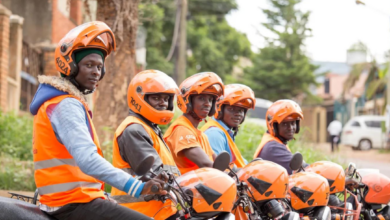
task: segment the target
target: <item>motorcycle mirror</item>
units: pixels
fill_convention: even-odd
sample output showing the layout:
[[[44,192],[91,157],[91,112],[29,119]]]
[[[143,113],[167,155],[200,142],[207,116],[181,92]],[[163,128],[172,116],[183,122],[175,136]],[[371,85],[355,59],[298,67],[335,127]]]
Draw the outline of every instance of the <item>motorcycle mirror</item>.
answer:
[[[292,156],[292,157],[289,165],[291,169],[292,170],[294,171],[300,169],[302,165],[303,161],[303,157],[301,153],[297,152]]]
[[[350,164],[349,162],[349,164],[345,172],[347,173],[345,174],[349,177],[353,177],[355,175],[356,171],[356,166],[355,164],[351,162]]]
[[[221,171],[223,171],[229,167],[230,160],[230,156],[229,153],[225,152],[221,152],[215,159],[213,164],[213,168],[217,169]]]
[[[135,167],[132,167],[132,168],[136,175],[141,176],[145,175],[152,167],[154,163],[154,157],[151,155],[147,156]]]

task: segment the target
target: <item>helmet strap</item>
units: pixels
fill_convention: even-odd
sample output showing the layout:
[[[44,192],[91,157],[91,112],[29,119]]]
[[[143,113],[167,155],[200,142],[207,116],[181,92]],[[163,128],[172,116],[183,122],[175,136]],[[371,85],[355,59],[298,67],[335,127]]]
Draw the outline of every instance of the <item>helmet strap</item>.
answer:
[[[96,89],[90,90],[86,89],[81,86],[75,79],[75,76],[67,76],[69,77],[66,77],[82,94],[85,95],[93,93],[95,90]]]

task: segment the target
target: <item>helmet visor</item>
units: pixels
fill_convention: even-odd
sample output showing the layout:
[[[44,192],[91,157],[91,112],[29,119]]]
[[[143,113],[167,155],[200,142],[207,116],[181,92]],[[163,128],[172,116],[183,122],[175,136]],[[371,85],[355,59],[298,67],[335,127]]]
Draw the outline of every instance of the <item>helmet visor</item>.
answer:
[[[234,106],[237,106],[242,107],[248,109],[253,108],[254,105],[253,100],[248,98],[249,99],[244,99],[239,101],[234,104]]]
[[[207,94],[216,95],[214,96],[221,97],[219,96],[223,95],[223,89],[221,85],[219,84],[214,84],[210,86],[209,87],[202,91],[202,93]]]

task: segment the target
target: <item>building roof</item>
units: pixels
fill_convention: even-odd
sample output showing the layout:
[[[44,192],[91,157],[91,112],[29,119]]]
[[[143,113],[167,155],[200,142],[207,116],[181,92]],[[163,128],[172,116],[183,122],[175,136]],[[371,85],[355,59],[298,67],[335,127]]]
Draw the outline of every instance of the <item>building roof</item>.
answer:
[[[351,70],[351,66],[344,62],[332,62],[316,61],[312,61],[312,64],[316,65],[320,66],[319,67],[314,73],[319,76],[316,77],[316,81],[319,83],[323,83],[325,79],[325,76],[320,74],[329,72],[332,73],[340,75],[348,75]]]

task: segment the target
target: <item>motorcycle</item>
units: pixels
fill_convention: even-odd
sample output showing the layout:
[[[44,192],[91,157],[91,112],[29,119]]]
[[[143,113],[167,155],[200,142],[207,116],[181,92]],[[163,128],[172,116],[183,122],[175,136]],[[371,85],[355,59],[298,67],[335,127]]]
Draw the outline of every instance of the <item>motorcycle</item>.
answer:
[[[361,219],[368,220],[386,220],[390,219],[390,208],[388,204],[390,203],[390,178],[382,174],[378,173],[370,173],[363,176],[359,174],[359,170],[356,170],[356,166],[352,163],[350,163],[347,170],[347,176],[353,180],[354,184],[350,184],[348,187],[357,198],[356,201],[348,198],[354,207],[358,207],[361,206],[360,215]]]
[[[327,205],[329,200],[329,195],[330,191],[328,182],[325,178],[318,174],[309,172],[300,172],[306,170],[302,167],[303,161],[303,156],[299,153],[295,153],[292,158],[290,163],[290,167],[294,172],[290,177],[289,181],[288,194],[287,199],[285,199],[286,203],[294,210],[299,213],[301,219],[304,220],[312,219],[331,220],[331,213],[330,209]]]
[[[169,199],[175,204],[178,210],[178,215],[177,219],[182,220],[186,219],[195,220],[202,219],[229,220],[233,220],[234,216],[231,212],[236,199],[237,189],[236,185],[233,179],[223,172],[228,167],[230,159],[230,155],[224,151],[216,157],[213,168],[201,168],[187,173],[176,178],[172,173],[166,172],[161,169],[150,171],[147,175],[141,178],[148,179],[157,176],[162,172],[166,173],[168,177],[167,183],[164,185],[164,189],[169,193],[165,195],[148,195],[143,198],[146,202],[153,200],[161,201],[164,202]],[[158,192],[158,187],[153,185],[152,192]]]
[[[39,202],[38,197],[38,190],[36,190],[34,196],[35,197],[31,197],[13,193],[9,193],[13,196],[10,198],[0,197],[0,219],[24,219],[45,220],[53,220],[57,219],[53,217],[40,210],[38,203]],[[150,156],[145,158],[142,162],[143,166],[139,166],[135,172],[140,175],[144,175],[148,172],[154,161],[154,156]],[[13,199],[14,196],[17,199]],[[29,202],[31,199],[31,203]]]
[[[292,210],[280,200],[286,197],[288,182],[288,175],[285,169],[279,165],[270,161],[266,161],[259,158],[249,163],[237,172],[236,172],[231,169],[229,175],[236,179],[238,194],[237,200],[234,205],[233,212],[237,219],[279,219],[279,218],[288,220],[299,219],[299,214],[290,211]]]

